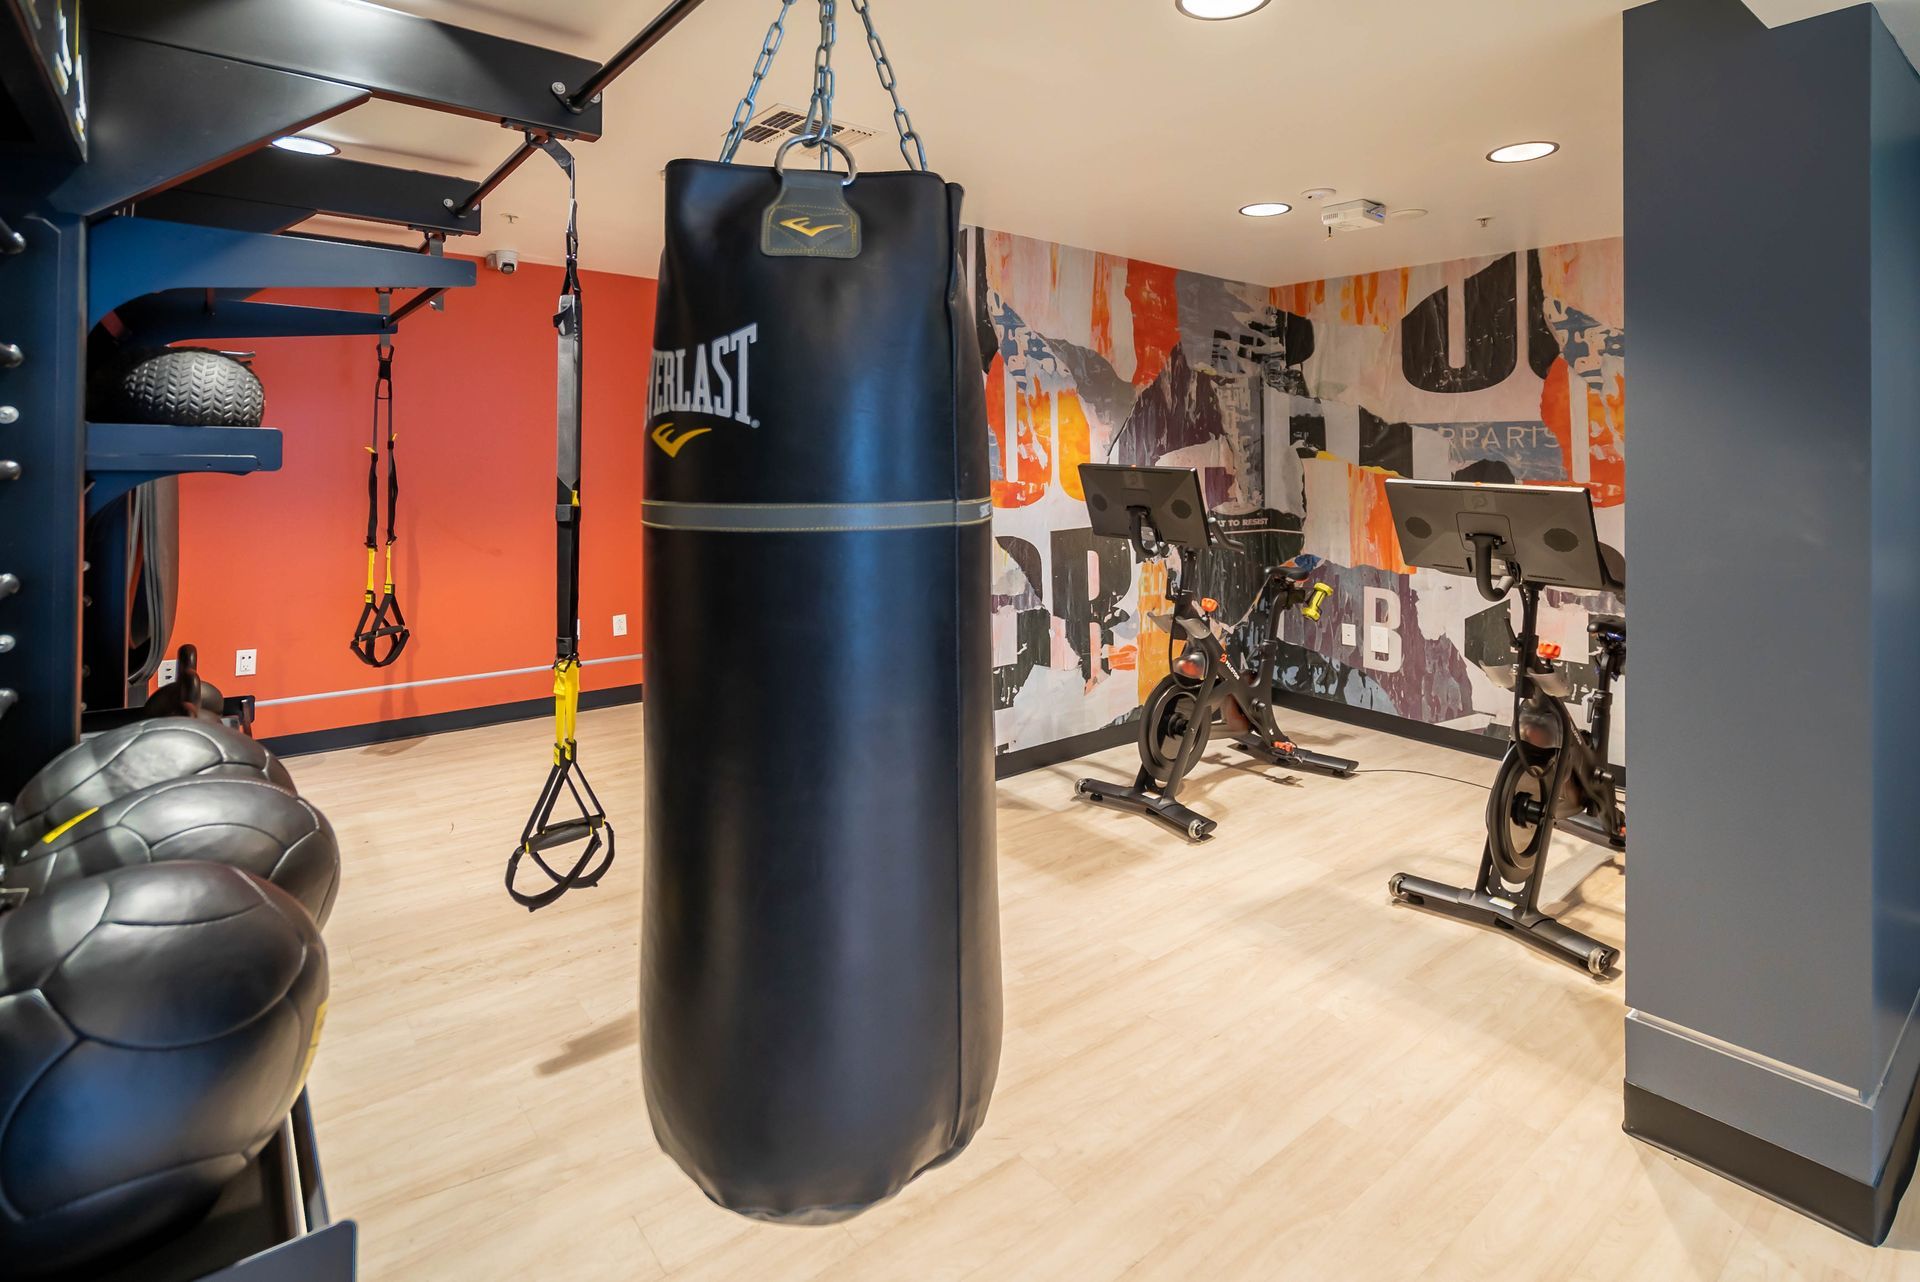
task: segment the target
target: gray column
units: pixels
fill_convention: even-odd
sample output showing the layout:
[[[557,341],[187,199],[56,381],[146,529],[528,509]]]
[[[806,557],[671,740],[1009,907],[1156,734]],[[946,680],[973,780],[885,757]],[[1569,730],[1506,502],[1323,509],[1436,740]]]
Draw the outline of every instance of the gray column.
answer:
[[[1635,757],[1630,796],[1628,1127],[1865,1237],[1877,1237],[1912,1148],[1894,1143],[1920,1071],[1920,1036],[1911,1019],[1920,983],[1920,378],[1920,79],[1869,5],[1769,30],[1738,0],[1660,0],[1625,14],[1626,324],[1633,348],[1629,518]]]

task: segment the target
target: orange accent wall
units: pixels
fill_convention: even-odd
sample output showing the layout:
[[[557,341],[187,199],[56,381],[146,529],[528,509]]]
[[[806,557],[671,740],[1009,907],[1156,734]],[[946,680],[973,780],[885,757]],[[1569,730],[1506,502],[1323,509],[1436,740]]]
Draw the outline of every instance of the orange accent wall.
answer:
[[[562,279],[559,268],[528,263],[510,277],[482,268],[475,288],[450,291],[445,312],[415,312],[396,337],[394,389],[401,492],[395,566],[399,598],[414,635],[399,662],[381,670],[360,664],[347,647],[363,602],[367,447],[370,437],[376,341],[365,337],[254,341],[254,367],[266,387],[266,423],[284,433],[282,470],[245,477],[194,476],[181,481],[181,598],[172,642],[198,645],[203,675],[226,692],[266,700],[551,664],[554,645],[556,336],[551,321]],[[586,659],[640,654],[640,499],[656,284],[651,280],[589,271],[585,277],[582,649]],[[260,708],[255,731],[263,737],[384,721],[543,697],[551,693],[551,674],[541,673]],[[631,660],[585,668],[587,690],[639,683],[643,664]],[[269,298],[367,310],[375,304],[370,291],[302,291]],[[258,649],[257,675],[234,677],[234,651]],[[611,633],[615,613],[628,615],[628,635]]]

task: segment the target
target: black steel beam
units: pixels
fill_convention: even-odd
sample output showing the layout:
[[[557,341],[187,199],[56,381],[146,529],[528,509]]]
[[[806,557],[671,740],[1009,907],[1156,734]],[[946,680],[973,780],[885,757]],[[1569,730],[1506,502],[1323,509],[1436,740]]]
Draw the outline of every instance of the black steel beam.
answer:
[[[144,346],[164,346],[175,342],[290,337],[379,335],[389,327],[378,313],[285,304],[215,300],[208,302],[200,291],[151,295],[122,306],[116,311],[128,334],[124,341]]]
[[[378,97],[448,112],[596,140],[602,129],[600,107],[590,103],[578,114],[553,93],[553,84],[584,85],[598,70],[595,62],[354,0],[88,0],[88,21],[95,30],[357,86]]]
[[[138,201],[131,209],[141,217],[222,228],[236,231],[269,234],[283,232],[314,216],[318,210],[263,203],[198,192],[183,187],[166,190]]]
[[[608,85],[655,45],[704,2],[704,0],[673,0],[673,2],[621,49],[581,84],[569,86],[566,102],[571,111],[581,111],[589,107]]]
[[[89,327],[118,306],[145,295],[179,288],[368,287],[419,288],[471,286],[476,281],[476,266],[470,260],[433,257],[410,250],[363,247],[288,236],[267,236],[132,217],[105,220],[92,229],[86,315]]]
[[[0,458],[16,465],[15,479],[0,481],[0,657],[1,700],[0,747],[0,796],[12,796],[49,758],[78,740],[81,696],[81,599],[86,230],[79,219],[30,216],[11,220],[27,241],[24,252],[0,259],[0,340],[17,345],[23,358],[17,367],[0,371]]]
[[[576,85],[571,82],[557,81],[550,87],[569,113],[599,112],[599,97],[605,88],[702,4],[705,0],[674,0],[671,4],[609,60]],[[455,214],[463,219],[478,209],[482,201],[539,149],[539,143],[530,136],[456,207]],[[588,137],[576,130],[571,132],[577,136]]]
[[[481,202],[522,165],[540,150],[540,144],[530,137],[475,187],[453,211],[456,218],[467,221],[470,217],[477,231],[479,220],[477,216]]]
[[[305,156],[265,147],[194,178],[176,190],[313,211],[338,216],[456,234],[477,233],[481,228],[480,217],[455,217],[455,208],[465,199],[471,184],[467,179],[340,158]]]
[[[364,89],[97,33],[92,44],[91,160],[86,165],[61,167],[43,182],[30,181],[42,172],[30,168],[26,190],[48,191],[47,203],[57,210],[89,216],[101,214],[210,170],[276,136],[304,128],[368,100]]]
[[[434,302],[446,292],[445,287],[434,287],[420,292],[396,309],[386,322],[386,329],[396,329],[409,316],[422,307]]]

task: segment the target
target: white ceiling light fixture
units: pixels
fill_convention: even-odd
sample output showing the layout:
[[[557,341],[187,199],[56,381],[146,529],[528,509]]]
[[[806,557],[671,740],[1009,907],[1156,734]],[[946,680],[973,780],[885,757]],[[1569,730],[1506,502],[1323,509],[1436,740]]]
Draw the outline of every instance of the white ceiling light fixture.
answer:
[[[1175,0],[1175,7],[1184,15],[1205,21],[1220,21],[1246,16],[1265,7],[1270,0]]]
[[[339,154],[340,147],[320,139],[302,135],[291,135],[273,139],[270,145],[277,149],[304,155],[317,156],[331,156]]]
[[[1553,154],[1559,150],[1559,143],[1541,140],[1515,143],[1499,147],[1487,153],[1486,159],[1495,163],[1506,164],[1522,163],[1539,159]]]
[[[1242,215],[1253,218],[1267,218],[1279,216],[1290,212],[1292,206],[1281,202],[1257,202],[1240,207],[1239,211]]]

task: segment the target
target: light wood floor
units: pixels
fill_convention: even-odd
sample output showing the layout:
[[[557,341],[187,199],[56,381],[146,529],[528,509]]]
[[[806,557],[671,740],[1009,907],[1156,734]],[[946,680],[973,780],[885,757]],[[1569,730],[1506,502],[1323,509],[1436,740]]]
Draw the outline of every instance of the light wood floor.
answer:
[[[530,918],[501,892],[501,867],[548,763],[547,725],[530,722],[294,761],[297,780],[340,830],[347,872],[331,928],[333,1002],[312,1086],[333,1209],[362,1224],[362,1277],[378,1282],[679,1279],[840,1280],[1522,1278],[1661,1279],[1920,1278],[1920,1211],[1909,1204],[1888,1247],[1873,1251],[1621,1134],[1622,983],[1598,984],[1498,936],[1388,905],[1384,885],[1396,869],[1466,880],[1477,857],[1482,788],[1405,772],[1279,783],[1213,750],[1188,799],[1222,821],[1217,839],[1194,847],[1143,818],[1086,807],[1071,795],[1080,773],[1132,774],[1131,748],[1003,783],[998,818],[1008,1027],[999,1086],[984,1131],[966,1154],[855,1221],[826,1228],[765,1227],[714,1208],[653,1144],[638,1084],[636,1013],[641,743],[638,707],[583,716],[584,757],[627,842],[606,883]],[[1385,766],[1490,781],[1492,762],[1294,715],[1287,725],[1303,743]],[[1616,865],[1594,873],[1569,919],[1602,939],[1623,940],[1623,877]]]

